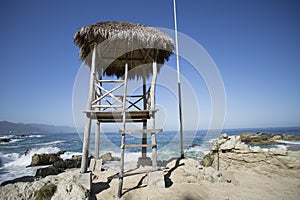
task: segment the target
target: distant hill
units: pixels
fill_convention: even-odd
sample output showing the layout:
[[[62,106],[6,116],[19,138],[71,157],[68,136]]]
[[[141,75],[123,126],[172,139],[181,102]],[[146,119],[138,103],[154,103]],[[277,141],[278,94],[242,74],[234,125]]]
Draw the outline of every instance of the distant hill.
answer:
[[[27,124],[23,123],[16,123],[5,121],[0,121],[0,133],[56,133],[60,132],[65,133],[76,132],[76,129],[71,127],[65,126],[58,126],[42,124],[30,123]]]

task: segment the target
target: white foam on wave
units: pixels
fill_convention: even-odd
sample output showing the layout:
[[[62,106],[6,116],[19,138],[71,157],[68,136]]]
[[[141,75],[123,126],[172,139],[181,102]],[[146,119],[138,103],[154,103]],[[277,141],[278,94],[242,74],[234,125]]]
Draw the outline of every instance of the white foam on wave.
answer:
[[[289,141],[285,140],[276,140],[274,141],[286,144],[291,144],[300,145],[300,141],[298,140],[287,140]]]
[[[13,179],[18,177],[27,176],[32,176],[36,173],[35,172],[38,167],[32,167],[26,168],[26,166],[30,165],[32,157],[35,154],[52,153],[56,153],[60,151],[60,149],[56,147],[47,147],[43,148],[35,148],[30,150],[25,154],[21,155],[17,153],[4,154],[0,153],[0,158],[3,165],[4,166],[0,167],[1,172],[3,172],[0,177],[0,182]]]
[[[31,162],[32,156],[35,154],[52,153],[56,153],[60,151],[60,149],[56,147],[45,147],[47,148],[32,149],[27,152],[25,156],[25,154],[21,155],[18,154],[18,155],[15,159],[8,163],[4,164],[4,167],[21,167],[28,166]]]
[[[132,162],[137,161],[140,156],[141,158],[141,152],[125,152],[124,156],[125,162]],[[112,157],[119,157],[119,158],[121,157],[121,153],[119,152],[108,151],[112,154]],[[104,154],[108,152],[106,152],[101,152],[101,154]]]
[[[44,137],[44,135],[29,135],[30,138],[37,138]]]
[[[67,141],[62,141],[58,140],[60,141],[54,141],[52,142],[40,143],[34,145],[40,146],[53,145],[61,143],[65,143]]]
[[[71,159],[73,155],[74,156],[82,155],[82,153],[80,152],[70,152],[69,151],[65,152],[65,153],[60,155],[60,158],[64,159],[62,160]]]
[[[12,140],[8,143],[20,142],[19,141],[25,140],[23,139],[10,139]]]
[[[0,153],[1,164],[3,165],[10,162],[14,161],[19,158],[19,154],[17,153],[4,154]]]
[[[6,139],[11,138],[15,135],[2,135],[4,136],[0,136],[0,139]]]

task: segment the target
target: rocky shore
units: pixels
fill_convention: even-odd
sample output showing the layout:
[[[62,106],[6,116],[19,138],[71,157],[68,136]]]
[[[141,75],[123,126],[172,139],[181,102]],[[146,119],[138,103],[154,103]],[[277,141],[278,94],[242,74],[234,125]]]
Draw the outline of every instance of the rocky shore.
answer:
[[[131,176],[125,177],[124,182],[122,199],[138,200],[143,199],[173,199],[177,200],[194,199],[259,199],[263,200],[268,199],[299,199],[300,193],[300,152],[277,148],[262,149],[261,147],[253,145],[249,138],[253,138],[258,142],[258,137],[265,138],[263,134],[258,133],[253,135],[242,134],[235,136],[222,135],[211,144],[210,152],[200,161],[191,159],[175,159],[169,160],[165,166],[161,166],[159,172],[163,177],[162,182],[153,185],[150,175],[143,172],[152,168],[150,167],[141,167],[137,168],[137,163],[132,163],[125,165],[127,171],[136,172]],[[120,168],[116,167],[95,171],[92,174],[92,183],[89,189],[78,179],[79,169],[69,169],[62,164],[58,168],[64,171],[56,175],[49,175],[44,178],[37,178],[33,181],[12,183],[0,187],[0,192],[3,198],[8,199],[118,199],[117,195],[118,181],[117,174]],[[62,161],[57,158],[61,152],[55,155],[45,156],[34,156],[44,162],[48,160],[52,168]],[[108,153],[102,156],[103,162],[107,162],[119,159],[112,156]],[[266,140],[272,140],[276,141],[284,139],[274,135],[268,139],[262,139],[264,144]],[[73,162],[80,164],[80,158],[76,157]],[[33,159],[31,165],[34,163],[38,166],[37,160]]]

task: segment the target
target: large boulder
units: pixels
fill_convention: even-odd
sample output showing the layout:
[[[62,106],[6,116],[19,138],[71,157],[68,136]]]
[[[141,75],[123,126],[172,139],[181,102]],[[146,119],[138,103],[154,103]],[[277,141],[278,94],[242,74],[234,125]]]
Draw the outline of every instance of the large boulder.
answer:
[[[78,168],[81,166],[81,161],[82,157],[80,156],[74,156],[70,159],[63,160],[61,159],[53,163],[53,166],[45,167],[46,168],[41,168],[37,170],[35,176],[38,177],[45,177],[49,175],[56,175],[65,171],[65,169]],[[89,159],[90,161],[90,156]]]
[[[285,149],[277,148],[271,148],[268,150],[264,150],[257,146],[248,146],[243,142],[243,138],[249,138],[244,135],[242,136],[240,135],[229,137],[222,135],[212,143],[210,150],[208,154],[204,156],[203,160],[200,162],[202,166],[207,167],[212,167],[215,169],[230,169],[251,168],[261,169],[267,171],[276,171],[289,169],[296,170],[300,169],[300,152],[294,151],[289,151]],[[277,135],[265,136],[265,134],[254,134],[255,141],[259,141],[256,139],[259,137],[263,140],[267,141],[271,138],[275,138],[282,137]]]
[[[63,169],[51,166],[49,167],[41,168],[37,169],[35,176],[36,177],[41,177],[43,178],[49,175],[56,175],[65,171]]]
[[[111,153],[112,152],[108,152],[106,153],[101,155],[100,158],[101,159],[102,159],[103,164],[107,162],[108,161],[120,161],[120,158],[116,157],[113,157]]]
[[[229,182],[231,181],[222,176],[222,172],[218,171],[212,167],[204,167],[200,165],[198,161],[191,159],[187,158],[185,159],[180,159],[174,160],[167,164],[166,168],[170,171],[172,171],[171,175],[165,175],[166,184],[168,186],[169,184],[169,186],[173,183],[199,183],[204,180],[204,181],[208,181],[213,183],[216,182]]]
[[[34,154],[32,157],[31,163],[28,167],[38,166],[45,165],[50,165],[58,161],[60,161],[63,159],[59,157],[61,156],[60,155],[66,152],[64,151],[60,151],[60,152],[52,154]]]
[[[300,140],[300,136],[287,135],[279,134],[271,134],[258,132],[256,133],[255,134],[246,132],[247,133],[243,133],[237,134],[241,137],[241,141],[247,144],[256,145],[270,145],[285,144],[279,141],[280,140]]]

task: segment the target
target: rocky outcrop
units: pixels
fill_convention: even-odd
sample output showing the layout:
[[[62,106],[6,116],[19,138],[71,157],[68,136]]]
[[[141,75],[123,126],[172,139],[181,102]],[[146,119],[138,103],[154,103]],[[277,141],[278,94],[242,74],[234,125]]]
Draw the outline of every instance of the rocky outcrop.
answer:
[[[300,140],[300,136],[287,135],[279,134],[270,134],[258,132],[254,134],[252,133],[242,133],[238,134],[240,137],[242,142],[253,145],[270,145],[285,144],[277,140]]]
[[[45,178],[40,179],[33,182],[20,182],[13,184],[8,184],[4,186],[0,187],[0,194],[3,199],[29,199],[27,200],[36,199],[47,199],[49,196],[52,200],[69,199],[80,199],[84,200],[85,199],[89,199],[89,191],[79,184],[74,182],[73,177],[80,173],[79,170],[70,170],[66,172],[55,176],[48,176]],[[47,194],[44,193],[47,192]]]
[[[61,168],[59,168],[52,166],[49,167],[41,168],[37,169],[35,176],[36,177],[41,177],[43,178],[50,175],[56,175],[65,171]]]
[[[0,143],[7,143],[11,141],[11,139],[9,138],[0,138]]]
[[[45,177],[49,175],[56,175],[63,172],[67,169],[75,168],[79,168],[81,165],[81,161],[82,157],[80,156],[74,156],[70,159],[66,159],[66,160],[59,159],[58,161],[54,162],[52,166],[47,167],[38,169],[36,172],[35,176],[38,177]]]
[[[250,167],[256,169],[268,171],[277,171],[289,169],[294,170],[300,170],[300,151],[289,151],[285,149],[276,148],[272,148],[265,150],[262,149],[258,146],[249,146],[243,142],[240,135],[229,137],[225,134],[223,134],[211,144],[210,152],[205,156],[201,162],[202,165],[206,167],[210,166],[216,169],[233,169],[248,168]]]
[[[198,183],[204,180],[204,181],[208,181],[212,183],[217,182],[226,182],[230,183],[231,181],[223,176],[221,172],[216,170],[212,167],[204,167],[200,165],[198,161],[191,159],[188,158],[184,159],[178,159],[171,162],[167,164],[166,168],[167,170],[172,173],[167,173],[165,176],[166,187],[170,186],[174,183]]]
[[[28,167],[38,166],[45,165],[50,165],[58,161],[62,161],[64,159],[60,158],[61,153],[62,154],[66,152],[64,151],[59,151],[58,153],[52,154],[34,154],[32,157],[31,163]]]
[[[107,161],[120,161],[120,158],[118,157],[113,157],[111,153],[112,152],[108,152],[106,153],[101,155],[100,158],[100,160],[101,158],[104,165]]]

